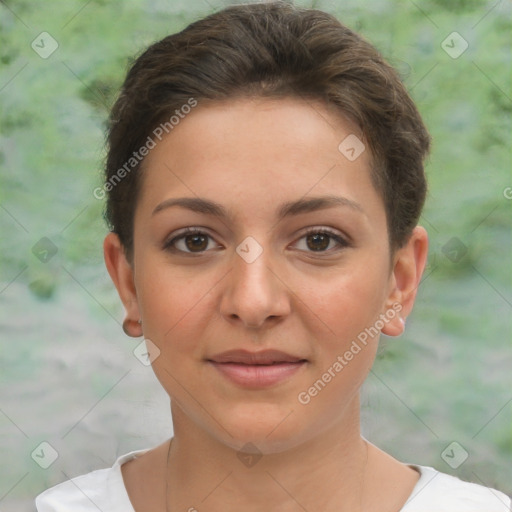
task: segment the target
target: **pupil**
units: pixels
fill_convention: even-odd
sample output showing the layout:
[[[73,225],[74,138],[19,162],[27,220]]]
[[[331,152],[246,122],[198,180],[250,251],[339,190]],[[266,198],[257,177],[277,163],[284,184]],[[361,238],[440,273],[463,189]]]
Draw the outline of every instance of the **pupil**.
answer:
[[[206,236],[202,235],[189,235],[186,239],[186,244],[188,249],[191,250],[195,248],[197,249],[204,250],[207,245],[207,241],[205,245]],[[191,239],[193,239],[193,243],[189,243]]]
[[[314,244],[319,241],[322,242],[321,246],[316,245],[312,247],[308,245],[309,248],[316,251],[325,249],[328,247],[329,243],[329,236],[325,234],[318,233],[318,234],[309,235],[307,239],[309,244],[310,241],[313,241],[313,245]]]

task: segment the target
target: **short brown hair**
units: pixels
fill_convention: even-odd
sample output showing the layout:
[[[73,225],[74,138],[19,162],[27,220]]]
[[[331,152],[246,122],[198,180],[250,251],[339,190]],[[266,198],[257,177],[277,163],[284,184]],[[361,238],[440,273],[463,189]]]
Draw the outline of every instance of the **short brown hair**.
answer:
[[[430,137],[414,104],[397,73],[371,44],[327,13],[314,9],[299,8],[283,1],[231,6],[190,24],[183,31],[168,36],[150,46],[137,58],[128,72],[119,96],[111,112],[108,136],[108,152],[105,172],[108,195],[105,216],[111,230],[118,234],[127,254],[131,254],[133,247],[133,219],[141,181],[140,162],[132,161],[134,168],[122,173],[123,178],[113,181],[135,152],[142,147],[154,129],[187,103],[203,99],[225,101],[231,98],[256,95],[273,98],[292,97],[320,100],[336,108],[359,126],[372,154],[372,180],[385,205],[391,250],[401,247],[407,240],[418,221],[425,200],[426,186],[423,163],[430,146]]]

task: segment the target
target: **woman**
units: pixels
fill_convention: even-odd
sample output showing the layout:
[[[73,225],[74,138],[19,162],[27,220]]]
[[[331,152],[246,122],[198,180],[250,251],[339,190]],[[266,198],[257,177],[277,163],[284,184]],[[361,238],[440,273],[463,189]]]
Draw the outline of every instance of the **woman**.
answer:
[[[146,339],[149,361],[170,398],[175,436],[157,447],[123,455],[111,468],[95,471],[49,489],[35,499],[39,512],[63,510],[143,512],[231,510],[429,512],[510,511],[510,499],[499,491],[459,480],[429,467],[402,463],[364,439],[360,433],[359,392],[375,358],[380,334],[400,336],[413,305],[427,257],[428,233],[417,224],[426,194],[423,165],[431,140],[417,110],[396,73],[370,44],[326,13],[278,2],[228,7],[149,47],[132,65],[111,115],[105,185],[97,194],[108,193],[106,214],[111,230],[104,242],[105,263],[126,310],[125,333]]]

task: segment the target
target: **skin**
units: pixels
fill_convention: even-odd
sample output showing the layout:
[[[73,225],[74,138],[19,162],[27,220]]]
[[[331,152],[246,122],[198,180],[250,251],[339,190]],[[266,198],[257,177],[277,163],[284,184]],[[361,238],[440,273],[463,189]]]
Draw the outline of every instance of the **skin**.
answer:
[[[313,510],[345,512],[361,510],[396,512],[403,506],[419,477],[418,473],[360,438],[359,391],[373,363],[378,345],[377,335],[305,406],[298,401],[298,393],[308,390],[366,328],[399,303],[402,309],[381,328],[384,335],[399,336],[404,328],[404,319],[411,311],[426,260],[428,241],[424,228],[416,227],[406,245],[390,254],[384,203],[370,180],[371,155],[368,149],[351,162],[337,148],[349,133],[364,139],[358,128],[323,104],[291,99],[239,99],[222,104],[202,102],[146,156],[143,185],[135,213],[133,258],[129,262],[116,234],[108,234],[104,244],[105,262],[127,312],[133,335],[143,335],[161,350],[151,366],[171,400],[174,436],[167,469],[168,441],[121,467],[126,487],[136,512],[165,511],[167,499],[169,510],[247,511],[276,510],[284,511]],[[204,359],[229,349],[261,350],[273,348],[307,359],[308,363],[290,378],[270,388],[248,390],[227,380]],[[277,220],[276,213],[281,203],[326,195],[343,196],[359,206],[340,205]],[[224,219],[174,206],[154,211],[163,201],[180,197],[200,197],[219,202],[230,215]],[[200,247],[207,250],[194,254],[193,236],[174,243],[185,254],[162,247],[184,227],[200,227],[209,236]],[[331,237],[327,248],[303,235],[308,227],[333,229],[349,243],[341,246]],[[250,235],[264,251],[249,264],[235,250]],[[236,455],[250,441],[263,455],[255,465],[247,468]]]

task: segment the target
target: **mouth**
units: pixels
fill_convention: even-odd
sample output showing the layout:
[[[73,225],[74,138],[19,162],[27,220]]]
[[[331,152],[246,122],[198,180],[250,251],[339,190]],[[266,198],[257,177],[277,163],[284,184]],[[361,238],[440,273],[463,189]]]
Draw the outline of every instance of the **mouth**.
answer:
[[[275,350],[267,350],[259,352],[251,352],[243,350],[232,350],[217,355],[207,360],[221,375],[239,386],[251,388],[260,388],[272,386],[282,382],[288,379],[306,365],[308,360],[303,358]]]

